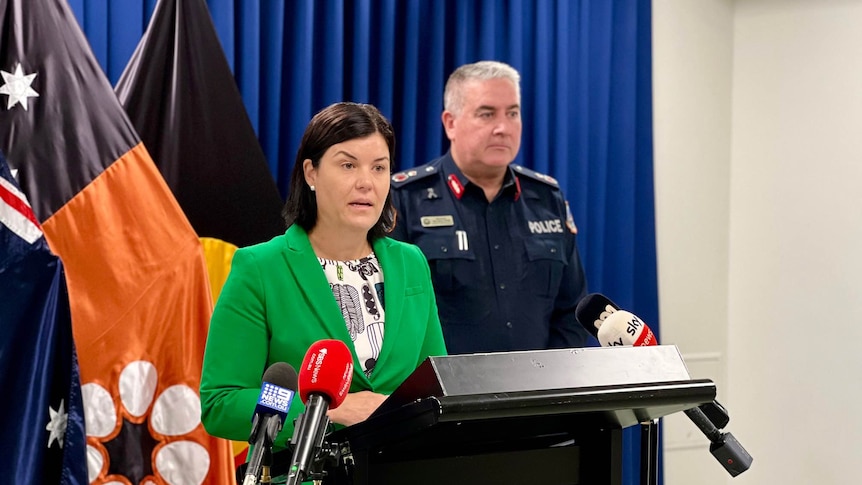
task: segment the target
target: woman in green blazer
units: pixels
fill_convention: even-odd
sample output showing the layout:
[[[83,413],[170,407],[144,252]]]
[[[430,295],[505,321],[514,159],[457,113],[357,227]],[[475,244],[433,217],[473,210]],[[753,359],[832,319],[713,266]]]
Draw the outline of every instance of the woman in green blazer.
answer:
[[[267,242],[238,250],[212,315],[201,378],[202,421],[209,434],[237,441],[247,441],[264,371],[273,363],[286,362],[298,370],[308,348],[319,339],[338,339],[346,343],[353,354],[355,368],[349,396],[328,416],[335,424],[350,425],[366,419],[426,357],[446,354],[427,260],[417,247],[385,237],[396,221],[388,190],[395,142],[391,125],[373,106],[339,102],[319,112],[308,125],[298,151],[285,210],[288,232]],[[305,409],[297,396],[292,403],[283,428],[274,443],[274,450],[285,448],[293,432],[295,417]]]

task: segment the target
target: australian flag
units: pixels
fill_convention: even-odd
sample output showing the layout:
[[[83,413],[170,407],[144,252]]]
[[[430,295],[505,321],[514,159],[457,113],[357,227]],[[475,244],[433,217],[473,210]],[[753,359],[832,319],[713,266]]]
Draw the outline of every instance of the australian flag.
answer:
[[[0,398],[0,469],[3,483],[84,485],[88,483],[83,407],[77,359],[73,342],[69,303],[62,263],[50,250],[31,207],[12,175],[4,157],[0,153],[0,388],[4,394]]]

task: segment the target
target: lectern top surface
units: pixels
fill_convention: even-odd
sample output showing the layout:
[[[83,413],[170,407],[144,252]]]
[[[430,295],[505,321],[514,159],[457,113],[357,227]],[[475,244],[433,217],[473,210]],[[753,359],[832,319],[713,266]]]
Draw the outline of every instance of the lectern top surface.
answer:
[[[376,415],[421,398],[520,392],[620,386],[631,386],[669,382],[683,382],[691,379],[685,364],[675,345],[664,346],[587,348],[472,354],[430,357],[423,362],[387,400]]]
[[[633,384],[690,380],[690,374],[675,345],[645,347],[620,347],[586,348],[460,355],[430,358],[431,362],[439,378],[444,395],[456,395],[495,392],[507,392],[570,388],[627,385]]]

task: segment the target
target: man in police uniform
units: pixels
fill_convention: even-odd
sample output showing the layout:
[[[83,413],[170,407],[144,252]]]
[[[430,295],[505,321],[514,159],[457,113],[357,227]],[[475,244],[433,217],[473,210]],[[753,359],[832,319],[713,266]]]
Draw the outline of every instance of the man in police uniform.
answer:
[[[392,175],[391,189],[398,220],[392,237],[419,245],[429,262],[447,349],[451,354],[555,348],[582,347],[589,336],[574,316],[577,303],[586,293],[586,283],[576,243],[576,229],[558,183],[552,178],[511,163],[518,153],[521,139],[520,76],[515,69],[501,62],[484,61],[459,67],[449,78],[445,88],[442,121],[451,146],[448,153],[428,164]]]

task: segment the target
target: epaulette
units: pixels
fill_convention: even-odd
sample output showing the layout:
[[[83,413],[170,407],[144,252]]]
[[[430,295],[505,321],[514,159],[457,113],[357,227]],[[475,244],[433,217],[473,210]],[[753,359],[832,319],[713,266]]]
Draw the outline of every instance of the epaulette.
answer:
[[[523,175],[532,179],[545,183],[559,189],[559,184],[557,180],[552,177],[532,170],[516,164],[511,164],[511,166],[519,175]]]
[[[432,163],[423,165],[405,170],[394,174],[391,177],[392,187],[399,187],[439,172],[439,167]]]

